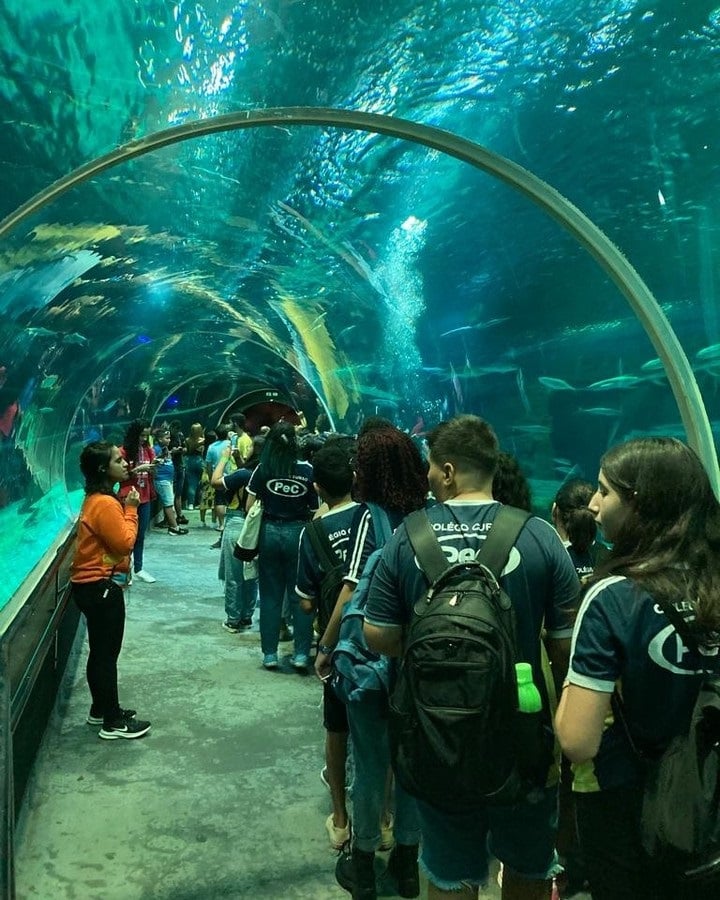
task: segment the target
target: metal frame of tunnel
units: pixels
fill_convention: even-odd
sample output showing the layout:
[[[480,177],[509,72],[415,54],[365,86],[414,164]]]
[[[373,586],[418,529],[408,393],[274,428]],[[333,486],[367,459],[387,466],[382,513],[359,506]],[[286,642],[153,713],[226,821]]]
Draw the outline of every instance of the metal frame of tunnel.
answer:
[[[720,498],[720,472],[710,424],[692,368],[669,322],[646,284],[620,251],[601,230],[564,196],[523,167],[468,140],[445,130],[382,114],[322,107],[286,107],[237,112],[172,127],[128,143],[76,169],[33,197],[0,222],[0,240],[26,218],[74,186],[113,166],[171,144],[215,133],[274,125],[324,125],[383,134],[425,146],[466,162],[496,177],[533,201],[578,240],[611,278],[629,302],[663,363],[690,445],[696,450],[707,470],[716,493]]]

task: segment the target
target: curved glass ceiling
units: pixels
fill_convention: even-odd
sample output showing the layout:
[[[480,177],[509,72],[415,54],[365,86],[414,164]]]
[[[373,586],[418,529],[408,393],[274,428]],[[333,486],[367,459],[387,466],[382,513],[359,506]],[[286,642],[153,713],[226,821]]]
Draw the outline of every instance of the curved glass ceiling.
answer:
[[[119,436],[118,399],[138,414],[215,422],[235,397],[260,384],[277,389],[312,421],[325,409],[338,429],[353,430],[361,416],[378,411],[408,428],[466,410],[486,416],[531,477],[540,509],[570,470],[594,478],[598,459],[608,444],[641,433],[685,434],[661,365],[626,301],[584,250],[533,204],[476,169],[432,150],[385,136],[324,126],[272,126],[197,138],[133,159],[78,186],[32,216],[0,243],[0,509],[3,557],[24,561],[5,589],[7,599],[78,507],[77,449],[92,433]],[[236,111],[285,106],[324,106],[388,114],[447,129],[520,163],[564,194],[619,246],[655,294],[691,361],[717,438],[720,421],[720,316],[717,299],[720,122],[717,117],[720,5],[695,0],[691,3],[578,0],[499,0],[495,3],[321,0],[180,3],[8,2],[0,8],[3,191],[0,218],[66,173],[115,147],[176,124]]]

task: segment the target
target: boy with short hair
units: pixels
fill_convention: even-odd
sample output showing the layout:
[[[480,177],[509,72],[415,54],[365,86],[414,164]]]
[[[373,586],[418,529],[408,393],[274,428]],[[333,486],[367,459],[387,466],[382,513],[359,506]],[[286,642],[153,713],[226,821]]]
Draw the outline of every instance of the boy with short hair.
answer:
[[[332,442],[316,451],[313,457],[313,473],[315,490],[329,509],[315,520],[321,523],[331,548],[341,563],[345,561],[351,524],[357,504],[351,498],[354,474],[350,463],[351,453],[339,442]],[[330,788],[333,811],[325,822],[331,845],[339,850],[350,837],[350,826],[345,799],[345,777],[348,731],[347,713],[344,704],[338,699],[329,683],[325,681],[323,685],[323,721],[326,732],[325,750],[326,766],[323,773]],[[296,590],[302,608],[308,613],[318,611],[320,634],[325,630],[330,613],[319,602],[325,573],[316,553],[308,529],[311,525],[303,529],[300,538]]]

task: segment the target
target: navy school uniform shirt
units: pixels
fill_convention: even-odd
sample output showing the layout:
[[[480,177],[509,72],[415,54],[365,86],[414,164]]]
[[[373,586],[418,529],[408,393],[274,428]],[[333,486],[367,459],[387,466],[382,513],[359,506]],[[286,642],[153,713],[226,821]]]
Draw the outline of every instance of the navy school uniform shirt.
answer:
[[[611,695],[619,681],[626,718],[636,746],[646,752],[662,752],[676,734],[686,733],[704,672],[719,671],[717,649],[704,654],[697,650],[688,650],[662,610],[640,586],[622,576],[609,576],[592,585],[583,598],[573,634],[568,681],[575,685]],[[628,741],[623,724],[609,716],[595,760],[575,766],[574,790],[588,792],[638,783],[642,776],[638,760]]]
[[[313,600],[319,597],[323,574],[319,561],[316,556],[311,540],[304,528],[300,536],[296,592],[301,598]],[[354,501],[327,511],[319,518],[328,536],[329,543],[336,554],[344,563],[346,561],[352,521],[358,506]]]
[[[245,468],[239,468],[229,474],[223,475],[222,482],[226,491],[228,500],[227,505],[230,510],[242,509],[240,500],[242,489],[247,486],[251,478],[252,470]]]
[[[595,564],[592,548],[588,549],[585,553],[581,553],[573,548],[569,541],[563,542],[573,563],[578,576],[581,582],[593,575]]]
[[[521,532],[500,578],[500,584],[511,599],[515,610],[520,654],[533,665],[535,685],[543,684],[540,659],[540,636],[543,625],[549,638],[570,638],[579,589],[578,578],[570,558],[554,528],[542,519],[531,517]],[[410,622],[414,604],[426,594],[428,583],[414,555],[403,523],[387,544],[373,578],[365,611],[365,621],[377,626],[404,625]],[[433,506],[426,512],[449,564],[472,559],[480,548],[501,505],[496,501],[470,502],[453,500]]]
[[[290,521],[307,520],[312,512],[318,508],[319,500],[313,486],[313,472],[311,464],[305,461],[297,461],[292,475],[285,477],[264,477],[262,463],[254,470],[247,487],[247,492],[264,501],[264,519]]]
[[[377,543],[374,526],[369,508],[364,502],[355,511],[351,527],[344,579],[348,584],[355,586],[359,581],[368,558],[377,549]],[[389,520],[390,528],[394,531],[401,523],[404,515],[401,511],[393,510],[385,510]]]

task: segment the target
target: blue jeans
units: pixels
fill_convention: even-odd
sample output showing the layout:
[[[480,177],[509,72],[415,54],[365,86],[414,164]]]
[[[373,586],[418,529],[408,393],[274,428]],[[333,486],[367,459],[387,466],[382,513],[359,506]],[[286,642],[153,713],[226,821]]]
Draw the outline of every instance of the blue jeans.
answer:
[[[135,573],[141,571],[143,567],[145,535],[149,526],[151,515],[151,502],[141,503],[137,506],[138,528],[136,540],[133,550],[133,564]]]
[[[204,461],[201,455],[192,454],[187,456],[186,460],[185,479],[183,495],[183,500],[192,506],[197,506],[199,501],[198,492],[201,476],[204,469]]]
[[[308,655],[311,647],[313,616],[302,611],[299,605],[299,599],[295,591],[299,543],[299,537],[305,522],[301,521],[280,522],[263,520],[260,533],[258,562],[259,572],[261,649],[264,655],[277,653],[283,602],[287,593],[293,615],[294,633],[294,649],[296,655]]]
[[[219,577],[224,583],[225,612],[227,621],[236,624],[243,620],[252,619],[258,596],[258,579],[248,581],[244,580],[243,562],[234,557],[233,550],[246,516],[230,510],[226,515],[225,525],[222,537]]]
[[[374,852],[381,843],[380,824],[385,805],[386,780],[390,763],[390,757],[387,724],[387,700],[384,695],[346,704],[354,754],[355,776],[353,791],[353,846],[362,851]],[[395,781],[395,816],[394,835],[397,844],[410,845],[419,844],[420,829],[416,801]]]

